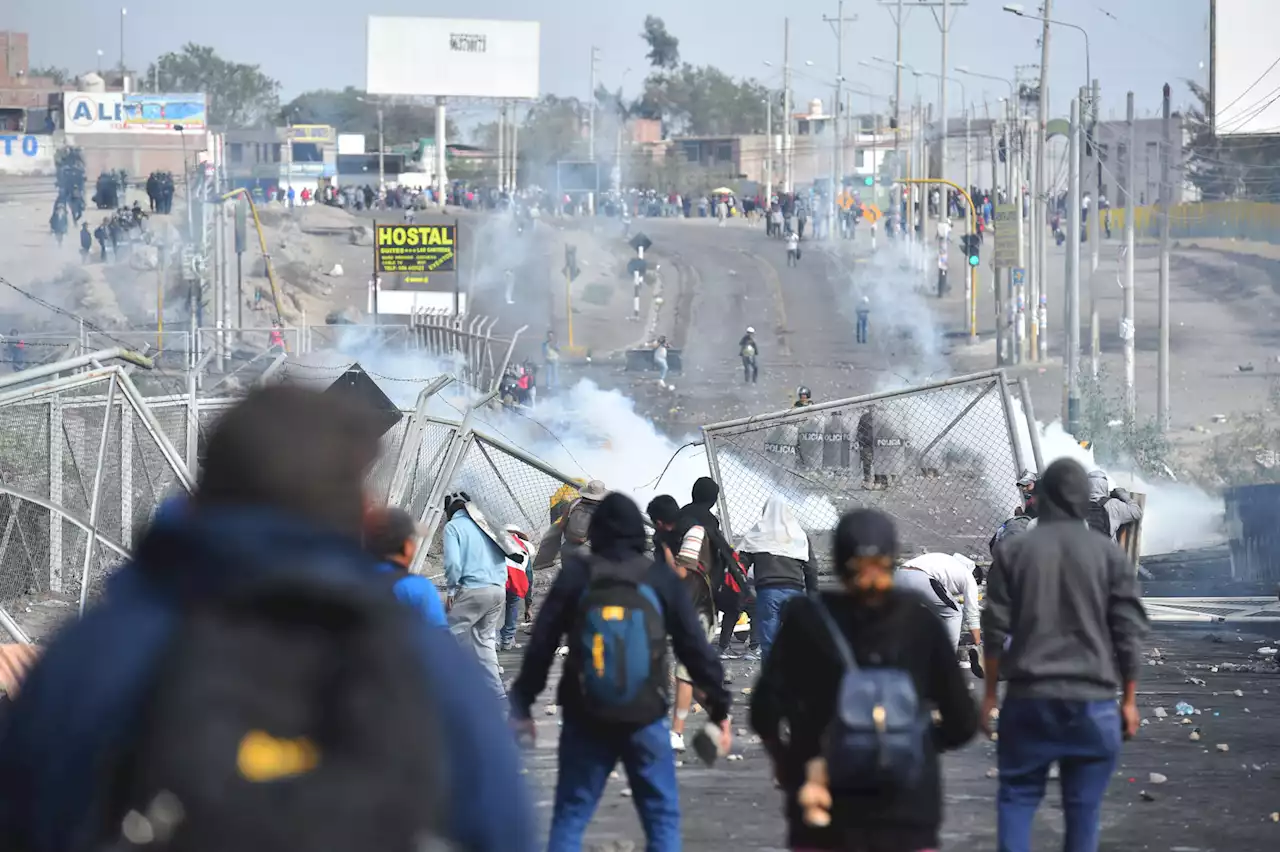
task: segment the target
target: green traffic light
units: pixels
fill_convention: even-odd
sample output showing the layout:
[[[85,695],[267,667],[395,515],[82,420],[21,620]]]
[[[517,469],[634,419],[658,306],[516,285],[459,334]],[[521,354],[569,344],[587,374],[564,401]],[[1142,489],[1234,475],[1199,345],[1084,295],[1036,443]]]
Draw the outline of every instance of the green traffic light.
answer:
[[[978,266],[980,261],[978,255],[969,255],[969,265],[974,267]]]
[[[866,176],[864,179],[864,185],[868,186],[872,186],[874,182],[874,178],[870,176]]]

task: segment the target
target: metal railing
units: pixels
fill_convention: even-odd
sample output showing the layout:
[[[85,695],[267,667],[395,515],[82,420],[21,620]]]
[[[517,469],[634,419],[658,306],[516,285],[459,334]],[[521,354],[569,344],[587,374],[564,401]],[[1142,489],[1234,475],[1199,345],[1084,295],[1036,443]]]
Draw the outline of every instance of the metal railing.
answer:
[[[1003,372],[992,371],[899,391],[882,392],[705,426],[703,430],[711,473],[720,485],[720,519],[727,533],[746,531],[760,515],[767,496],[784,495],[808,532],[832,530],[843,512],[856,507],[876,507],[894,516],[906,548],[949,549],[967,554],[984,552],[989,537],[1017,503],[1016,478],[1024,467],[1015,430],[1015,423]]]

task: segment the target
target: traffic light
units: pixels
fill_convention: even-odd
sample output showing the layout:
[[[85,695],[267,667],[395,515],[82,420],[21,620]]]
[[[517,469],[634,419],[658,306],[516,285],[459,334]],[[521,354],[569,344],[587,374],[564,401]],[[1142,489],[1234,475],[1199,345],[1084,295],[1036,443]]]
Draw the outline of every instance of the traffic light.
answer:
[[[978,266],[980,261],[979,254],[980,240],[978,236],[973,234],[967,234],[961,236],[961,247],[968,259],[968,264],[972,267]]]
[[[874,185],[874,177],[870,175],[864,177],[864,185],[869,187]]]

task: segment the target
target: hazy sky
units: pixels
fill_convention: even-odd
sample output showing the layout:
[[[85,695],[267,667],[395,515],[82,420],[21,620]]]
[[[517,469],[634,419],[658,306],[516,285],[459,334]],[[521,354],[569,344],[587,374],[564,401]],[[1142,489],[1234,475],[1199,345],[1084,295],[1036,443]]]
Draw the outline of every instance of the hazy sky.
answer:
[[[663,17],[670,32],[679,38],[682,58],[695,64],[713,64],[734,75],[751,75],[772,86],[781,83],[784,14],[789,15],[797,102],[829,94],[836,61],[836,38],[823,16],[836,14],[837,0],[651,0],[643,5],[599,0],[472,0],[464,5],[405,0],[225,0],[189,5],[168,0],[126,0],[124,50],[126,63],[136,68],[188,41],[211,45],[228,59],[257,64],[282,83],[286,99],[304,90],[364,85],[364,18],[370,14],[426,15],[534,19],[542,22],[542,92],[584,96],[589,92],[590,45],[601,48],[600,77],[605,85],[636,91],[647,70],[640,33],[646,12]],[[1054,16],[1089,30],[1093,75],[1101,80],[1104,117],[1123,116],[1125,90],[1135,90],[1140,115],[1158,107],[1162,82],[1173,83],[1176,106],[1188,100],[1182,78],[1208,79],[1208,0],[1055,0]],[[99,49],[109,67],[120,57],[120,7],[103,0],[3,0],[0,27],[30,32],[32,64],[64,66],[77,73],[95,69]],[[1039,24],[1002,11],[1003,0],[972,0],[954,13],[949,64],[1010,78],[1016,65],[1039,62]],[[855,85],[890,94],[892,75],[857,64],[872,54],[893,59],[894,29],[889,11],[876,0],[847,0],[844,11],[859,18],[845,28],[845,76]],[[1050,83],[1053,113],[1065,114],[1068,96],[1085,78],[1084,39],[1074,29],[1054,28]],[[930,11],[920,8],[908,14],[904,29],[904,61],[927,72],[940,70],[941,37]],[[1001,83],[964,79],[970,102],[994,101],[1008,90]],[[937,82],[921,77],[921,87],[936,101]],[[908,78],[905,95],[912,98],[915,78]],[[952,86],[951,103],[958,109],[958,90]],[[1024,7],[1033,12],[1040,0],[1027,0]]]

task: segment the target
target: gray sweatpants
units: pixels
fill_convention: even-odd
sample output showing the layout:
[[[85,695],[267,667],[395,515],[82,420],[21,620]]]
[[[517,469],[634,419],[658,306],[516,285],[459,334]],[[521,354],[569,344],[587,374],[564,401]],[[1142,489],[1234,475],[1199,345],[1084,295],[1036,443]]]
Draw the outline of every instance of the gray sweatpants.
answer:
[[[497,652],[497,633],[503,622],[505,613],[505,588],[497,585],[485,587],[461,589],[455,596],[448,615],[449,628],[463,648],[473,652],[483,669],[495,696],[500,699],[505,697],[505,691],[499,671]]]

